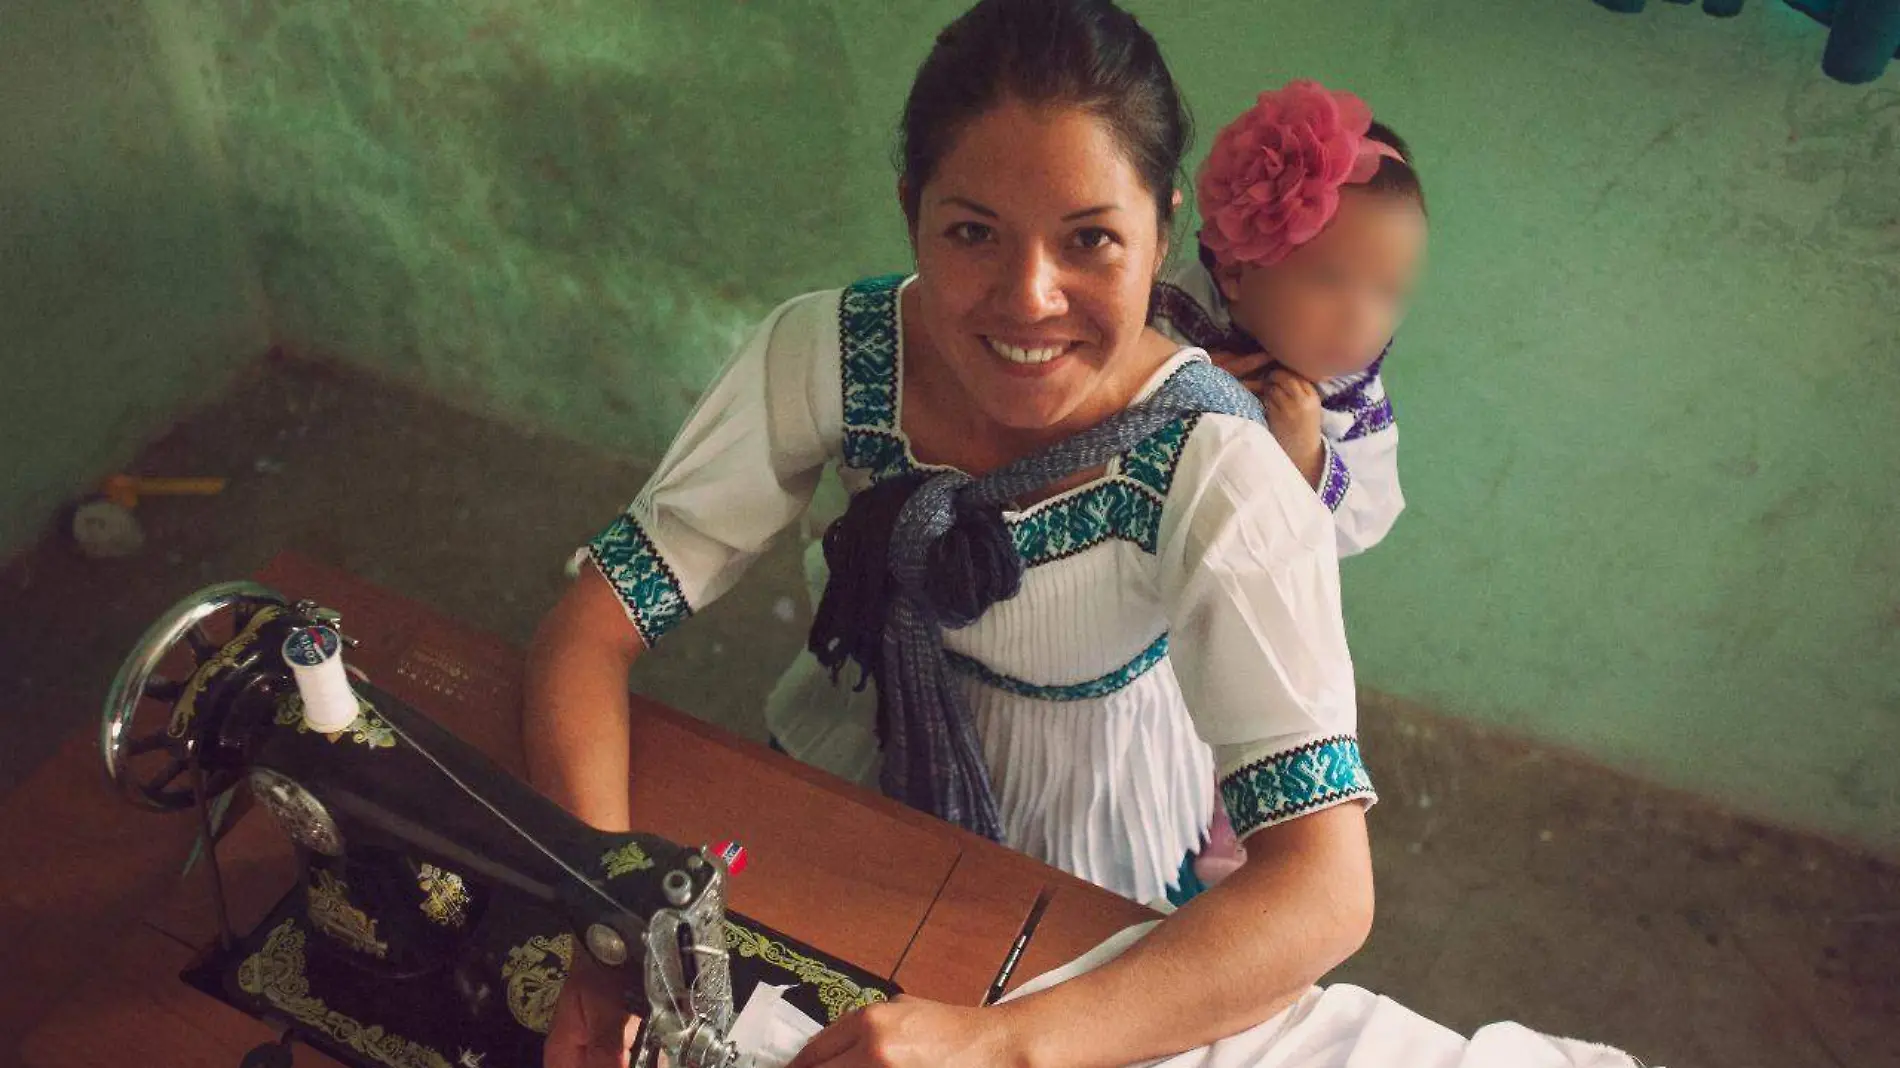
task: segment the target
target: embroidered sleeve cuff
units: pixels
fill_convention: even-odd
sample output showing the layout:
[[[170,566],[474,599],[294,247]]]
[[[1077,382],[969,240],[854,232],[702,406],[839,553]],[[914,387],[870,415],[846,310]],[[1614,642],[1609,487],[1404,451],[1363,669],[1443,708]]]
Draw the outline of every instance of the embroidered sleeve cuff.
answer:
[[[1325,455],[1325,465],[1318,491],[1322,501],[1330,511],[1338,511],[1344,501],[1351,484],[1351,475],[1343,459],[1330,440],[1322,438]]]
[[[1221,795],[1236,835],[1243,838],[1254,831],[1353,799],[1373,803],[1377,798],[1354,737],[1342,735],[1318,741],[1244,765],[1221,780]]]
[[[616,592],[645,645],[650,649],[662,636],[690,616],[692,611],[677,577],[639,522],[624,513],[591,541],[585,551]]]
[[[1352,422],[1342,437],[1344,441],[1358,440],[1386,430],[1394,426],[1396,421],[1393,408],[1389,400],[1382,398],[1351,410]]]

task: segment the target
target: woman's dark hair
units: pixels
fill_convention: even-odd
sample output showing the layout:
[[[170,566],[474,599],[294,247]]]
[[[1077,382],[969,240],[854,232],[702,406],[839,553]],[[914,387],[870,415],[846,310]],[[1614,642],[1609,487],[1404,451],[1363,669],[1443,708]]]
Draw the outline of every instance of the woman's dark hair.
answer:
[[[917,73],[902,118],[898,161],[904,181],[904,210],[913,223],[918,216],[922,190],[966,124],[1010,98],[1031,105],[1060,105],[1084,108],[1105,121],[1155,199],[1163,231],[1173,219],[1175,182],[1192,135],[1189,119],[1171,75],[1152,36],[1131,15],[1108,0],[982,0],[943,30]]]

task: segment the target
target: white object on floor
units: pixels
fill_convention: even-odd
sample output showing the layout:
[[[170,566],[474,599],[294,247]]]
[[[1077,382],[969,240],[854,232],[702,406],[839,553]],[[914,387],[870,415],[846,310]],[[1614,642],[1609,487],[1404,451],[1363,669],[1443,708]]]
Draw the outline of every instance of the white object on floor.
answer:
[[[783,998],[789,987],[761,983],[755,987],[735,1021],[729,1036],[741,1053],[740,1068],[783,1068],[822,1029],[821,1025]]]
[[[1292,1007],[1253,1028],[1204,1047],[1146,1063],[1139,1068],[1643,1068],[1633,1057],[1611,1048],[1543,1035],[1514,1023],[1490,1024],[1468,1039],[1388,999],[1352,985],[1314,987]],[[1050,988],[1118,957],[1156,925],[1151,923],[1125,929],[1071,963],[1032,980],[1003,1000],[1013,1000]]]
[[[141,525],[130,510],[106,500],[93,500],[80,505],[74,511],[71,522],[71,534],[83,554],[94,559],[119,559],[136,555],[142,548],[145,541]]]

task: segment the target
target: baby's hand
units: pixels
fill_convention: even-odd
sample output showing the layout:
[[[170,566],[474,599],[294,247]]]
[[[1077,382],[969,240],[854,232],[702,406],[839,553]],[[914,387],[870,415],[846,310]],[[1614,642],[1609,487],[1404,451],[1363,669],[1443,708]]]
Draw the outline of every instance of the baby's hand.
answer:
[[[1318,488],[1323,472],[1325,457],[1321,436],[1321,402],[1317,388],[1305,379],[1283,368],[1277,368],[1267,376],[1262,398],[1266,409],[1269,429],[1311,486]]]
[[[1214,351],[1209,354],[1213,363],[1246,385],[1264,404],[1266,400],[1266,383],[1261,373],[1272,364],[1271,357],[1263,352],[1242,354]]]

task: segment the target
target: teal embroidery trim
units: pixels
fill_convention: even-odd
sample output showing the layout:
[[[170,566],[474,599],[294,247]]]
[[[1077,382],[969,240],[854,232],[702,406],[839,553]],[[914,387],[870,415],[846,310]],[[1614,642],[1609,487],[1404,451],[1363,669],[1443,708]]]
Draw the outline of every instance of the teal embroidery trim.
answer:
[[[1162,508],[1187,441],[1199,418],[1199,414],[1180,419],[1147,438],[1120,458],[1117,474],[1083,491],[1007,521],[1017,548],[1028,567],[1052,562],[1111,540],[1124,540],[1151,554],[1157,550]],[[898,308],[904,275],[890,275],[861,281],[844,290],[839,309],[844,422],[843,459],[846,466],[868,472],[875,483],[918,470],[897,427],[899,327]]]
[[[1243,767],[1224,779],[1219,788],[1236,834],[1243,837],[1252,831],[1351,798],[1377,799],[1355,738],[1343,735],[1314,742]]]
[[[590,556],[618,594],[646,645],[650,648],[663,635],[691,615],[692,610],[675,575],[639,523],[624,513],[588,544]]]
[[[1201,418],[1199,413],[1175,421],[1139,443],[1122,458],[1121,474],[1142,484],[1164,499],[1168,493],[1177,467],[1189,437]]]
[[[1186,442],[1200,419],[1199,413],[1174,421],[1121,456],[1117,475],[1074,496],[1008,521],[1014,542],[1027,567],[1052,562],[1112,539],[1126,540],[1151,554],[1157,552],[1162,510]]]
[[[1162,502],[1144,488],[1124,480],[1112,480],[1098,485],[1067,499],[1007,520],[1014,543],[1026,566],[1031,567],[1059,560],[1111,539],[1126,540],[1153,554],[1157,548]]]
[[[860,281],[843,290],[839,311],[845,433],[844,460],[851,467],[871,471],[879,480],[908,468],[903,442],[894,435],[899,385],[897,357],[899,343],[897,310],[903,276],[892,275]]]
[[[901,438],[891,433],[874,429],[853,427],[846,430],[844,438],[844,453],[846,465],[870,472],[874,482],[880,482],[909,472],[912,468],[906,444]]]
[[[1076,701],[1102,697],[1123,689],[1151,670],[1166,657],[1168,650],[1168,635],[1164,633],[1126,664],[1092,680],[1065,685],[1044,685],[1032,683],[996,672],[972,658],[946,650],[947,659],[954,668],[998,689],[1031,699],[1055,702]]]

